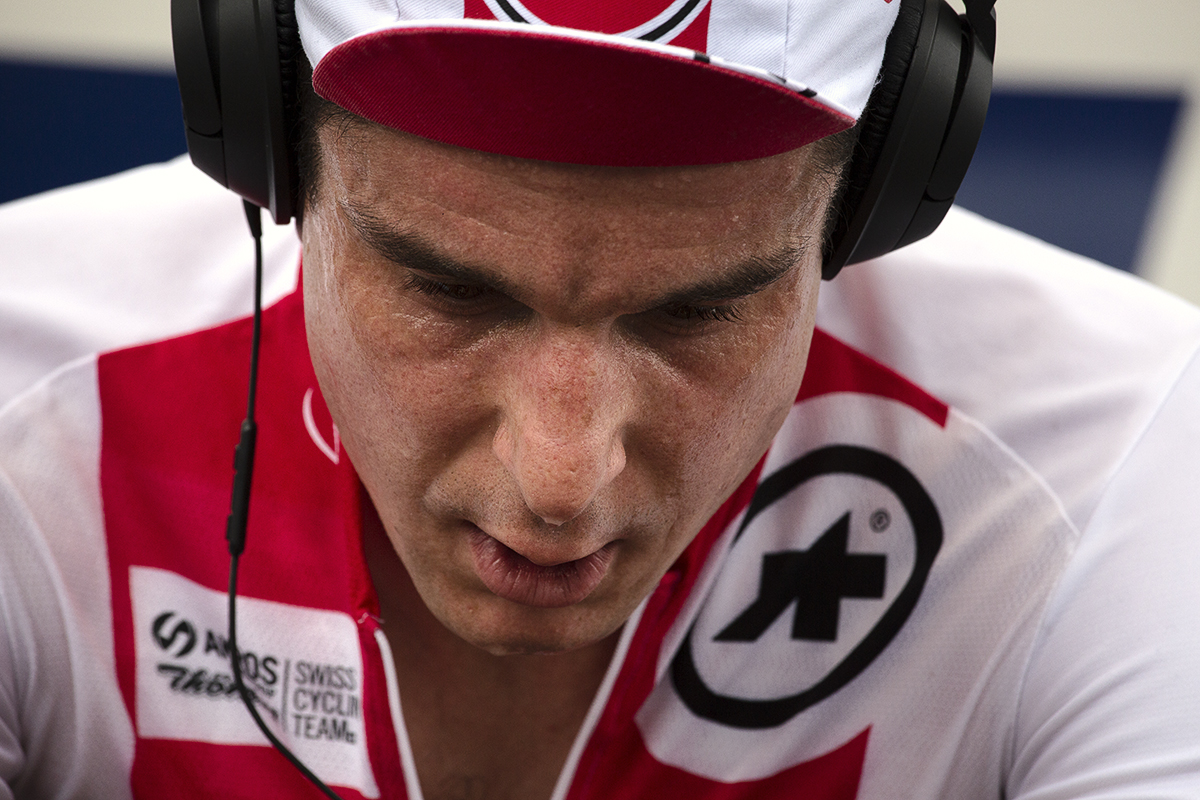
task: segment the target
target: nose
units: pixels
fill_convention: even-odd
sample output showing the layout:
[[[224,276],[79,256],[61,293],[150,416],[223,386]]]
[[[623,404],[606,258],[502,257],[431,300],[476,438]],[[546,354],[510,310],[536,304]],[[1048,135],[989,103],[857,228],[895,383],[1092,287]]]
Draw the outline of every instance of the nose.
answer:
[[[493,441],[494,452],[516,483],[529,510],[547,523],[557,527],[577,517],[590,506],[598,493],[621,473],[627,461],[621,435],[630,407],[629,388],[631,380],[608,344],[599,336],[575,332],[542,331],[521,354],[508,377],[504,412]]]

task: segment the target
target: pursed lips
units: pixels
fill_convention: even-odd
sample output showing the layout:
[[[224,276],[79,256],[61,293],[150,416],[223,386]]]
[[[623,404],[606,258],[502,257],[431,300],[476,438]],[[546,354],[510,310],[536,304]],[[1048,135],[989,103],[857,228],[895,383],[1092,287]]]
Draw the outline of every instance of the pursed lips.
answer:
[[[593,592],[606,575],[616,553],[617,541],[610,542],[584,556],[575,558],[541,555],[534,561],[473,525],[468,537],[474,570],[487,589],[503,599],[524,605],[549,608],[564,607],[580,602]]]

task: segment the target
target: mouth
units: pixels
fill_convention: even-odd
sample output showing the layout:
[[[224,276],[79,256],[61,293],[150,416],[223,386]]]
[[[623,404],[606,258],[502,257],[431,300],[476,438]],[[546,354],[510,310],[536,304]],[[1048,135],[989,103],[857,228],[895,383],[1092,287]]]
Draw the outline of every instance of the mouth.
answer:
[[[490,592],[506,600],[528,606],[544,608],[566,607],[582,601],[593,592],[606,575],[615,553],[614,543],[609,544],[582,558],[551,565],[538,565],[477,528],[469,537],[475,573]]]

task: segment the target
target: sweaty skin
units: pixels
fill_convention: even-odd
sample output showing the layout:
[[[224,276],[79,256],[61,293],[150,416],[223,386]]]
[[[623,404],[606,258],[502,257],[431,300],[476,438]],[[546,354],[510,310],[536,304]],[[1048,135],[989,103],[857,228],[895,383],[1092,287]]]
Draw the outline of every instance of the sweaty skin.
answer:
[[[616,633],[705,522],[762,456],[791,406],[804,371],[817,303],[821,229],[831,186],[807,148],[751,163],[679,168],[596,168],[525,161],[449,147],[366,123],[320,129],[321,181],[303,223],[305,309],[309,343],[320,386],[377,516],[368,512],[368,555],[389,637],[404,637],[396,658],[402,689],[419,684],[424,696],[405,695],[405,713],[427,796],[451,796],[476,779],[500,796],[547,796],[610,655]],[[516,720],[501,706],[543,699]]]

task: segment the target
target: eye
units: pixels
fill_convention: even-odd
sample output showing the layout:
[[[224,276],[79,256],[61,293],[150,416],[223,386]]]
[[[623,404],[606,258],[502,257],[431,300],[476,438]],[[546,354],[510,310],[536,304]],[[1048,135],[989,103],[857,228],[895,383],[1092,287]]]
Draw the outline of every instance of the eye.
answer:
[[[421,294],[452,303],[467,304],[495,294],[493,290],[488,287],[474,284],[461,284],[447,283],[431,279],[409,271],[405,283],[405,288],[416,291]]]
[[[675,320],[685,323],[716,322],[738,322],[742,321],[739,306],[731,304],[715,306],[693,305],[682,305],[674,306],[663,309],[664,313]]]

